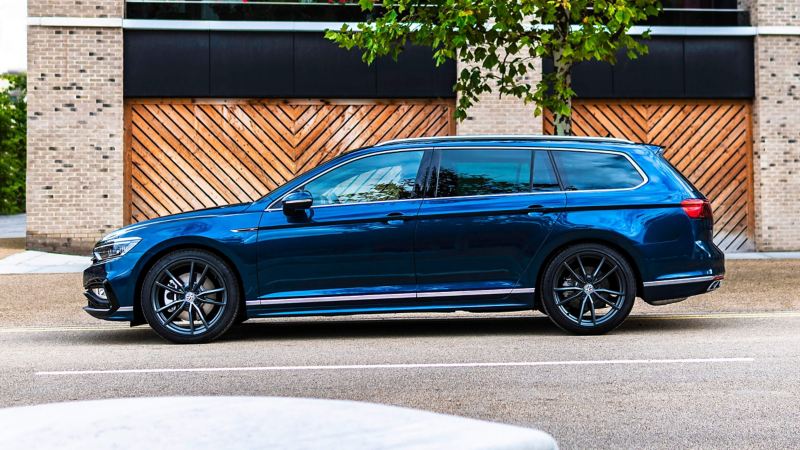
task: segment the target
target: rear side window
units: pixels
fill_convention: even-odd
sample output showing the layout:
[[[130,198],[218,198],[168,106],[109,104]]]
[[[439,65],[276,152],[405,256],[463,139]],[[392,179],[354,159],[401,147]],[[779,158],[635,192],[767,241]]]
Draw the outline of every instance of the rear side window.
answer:
[[[529,192],[531,185],[532,151],[527,149],[511,150],[441,150],[436,192],[436,197],[451,197],[502,194]]]
[[[571,151],[553,151],[558,169],[564,184],[567,190],[594,190],[632,188],[642,183],[643,178],[627,158],[620,154]]]

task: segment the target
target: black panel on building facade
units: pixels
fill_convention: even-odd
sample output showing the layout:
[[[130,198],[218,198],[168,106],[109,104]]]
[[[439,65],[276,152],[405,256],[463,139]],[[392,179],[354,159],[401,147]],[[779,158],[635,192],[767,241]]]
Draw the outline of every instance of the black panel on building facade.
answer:
[[[613,86],[613,66],[606,64],[601,65],[591,62],[582,62],[574,66],[572,70],[572,87],[577,93],[588,98],[601,98],[608,95],[610,86]],[[543,60],[543,71],[548,72],[553,71],[553,60]]]
[[[748,39],[731,39],[712,37],[687,40],[685,44],[686,76],[686,97],[703,98],[749,98],[754,96],[754,50],[752,41]]]
[[[685,96],[684,77],[683,38],[661,38],[649,45],[649,53],[632,60],[627,57],[625,51],[620,51],[617,56],[617,62],[613,67],[613,92],[617,97],[628,98],[645,98],[660,97],[677,98]]]
[[[437,97],[446,98],[454,96],[452,88],[455,83],[455,69],[454,64],[448,63],[438,67],[433,66],[431,50],[418,46],[408,46],[399,56],[396,63],[391,57],[381,58],[374,63],[377,71],[377,91],[376,96],[382,98],[402,98]],[[420,68],[427,68],[427,70],[420,70]]]
[[[349,51],[339,48],[334,42],[330,41],[315,33],[295,33],[295,59],[294,64],[295,86],[294,97],[314,97],[365,98],[374,97],[376,93],[376,73],[374,65],[369,66],[362,61],[360,53],[355,50]]]
[[[209,94],[213,97],[281,97],[294,92],[292,72],[283,68],[291,67],[293,60],[293,33],[272,33],[269,39],[256,40],[251,38],[252,33],[240,32],[210,33],[210,65]]]
[[[124,35],[124,92],[126,96],[171,97],[181,97],[192,96],[205,97],[209,95],[209,33],[201,31],[174,32],[166,31],[126,31]]]
[[[124,92],[127,97],[243,97],[266,98],[451,98],[455,96],[452,89],[456,76],[456,64],[452,61],[435,68],[430,49],[410,46],[396,63],[387,57],[369,66],[362,62],[359,52],[343,50],[324,38],[321,33],[299,32],[169,31],[129,30],[124,33]]]
[[[752,98],[754,94],[754,76],[753,41],[751,37],[655,37],[645,42],[649,48],[649,55],[630,61],[621,53],[616,66],[594,61],[581,63],[573,68],[572,77],[573,87],[579,98],[732,98],[738,99]],[[545,72],[553,72],[553,60],[545,60],[542,67]]]

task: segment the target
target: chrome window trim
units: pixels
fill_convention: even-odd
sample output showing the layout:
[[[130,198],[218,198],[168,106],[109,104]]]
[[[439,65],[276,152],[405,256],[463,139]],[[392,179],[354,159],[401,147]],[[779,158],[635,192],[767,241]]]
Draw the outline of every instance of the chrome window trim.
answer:
[[[643,282],[643,286],[646,287],[662,286],[680,284],[697,283],[701,282],[714,281],[715,279],[719,280],[718,276],[710,275],[712,276],[704,276],[672,279]]]
[[[279,304],[314,303],[321,302],[358,301],[388,299],[419,298],[430,298],[460,296],[501,295],[507,295],[529,293],[534,293],[536,288],[505,288],[501,289],[466,290],[452,291],[420,292],[375,294],[353,295],[325,296],[297,297],[249,300],[245,302],[247,306],[261,306]]]
[[[411,199],[390,200],[366,202],[347,203],[327,205],[312,206],[310,209],[340,206],[374,204],[380,203],[447,199],[459,199],[485,197],[554,194],[563,193],[568,194],[575,193],[598,192],[617,192],[637,190],[649,182],[649,177],[629,155],[621,151],[574,148],[556,148],[529,146],[472,146],[468,147],[448,147],[448,149],[465,150],[529,150],[552,151],[570,151],[613,154],[624,156],[642,178],[642,182],[637,186],[625,188],[592,189],[576,190],[537,191],[502,194],[486,194],[466,196],[436,197],[426,197]],[[343,162],[308,180],[306,184],[327,173],[343,165],[369,156],[405,151],[425,151],[439,148],[431,147],[419,148],[397,149],[367,154],[351,160]],[[282,211],[282,207],[274,208],[272,207],[294,191],[283,195],[268,206],[265,212]],[[557,171],[559,167],[553,167]]]
[[[649,178],[645,172],[641,168],[629,155],[623,152],[608,150],[584,149],[574,149],[552,148],[549,151],[577,151],[595,153],[602,153],[620,155],[624,157],[638,173],[642,179],[641,183],[633,187],[625,188],[590,189],[562,191],[567,193],[584,192],[599,192],[626,191],[635,190],[643,186],[649,182]],[[559,169],[556,162],[554,170],[559,171]]]

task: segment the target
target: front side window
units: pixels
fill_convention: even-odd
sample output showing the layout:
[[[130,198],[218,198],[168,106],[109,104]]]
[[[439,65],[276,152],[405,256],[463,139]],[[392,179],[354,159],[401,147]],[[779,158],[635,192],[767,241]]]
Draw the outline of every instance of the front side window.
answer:
[[[531,150],[521,149],[515,150],[441,150],[438,178],[436,192],[436,197],[451,197],[502,194],[529,192],[531,187],[531,172],[532,154]]]
[[[409,199],[417,197],[415,186],[424,151],[404,151],[370,156],[347,163],[307,183],[304,189],[312,194],[314,206]]]
[[[642,183],[643,178],[627,158],[620,154],[574,151],[553,151],[558,169],[567,190],[588,190],[621,189],[635,187]]]

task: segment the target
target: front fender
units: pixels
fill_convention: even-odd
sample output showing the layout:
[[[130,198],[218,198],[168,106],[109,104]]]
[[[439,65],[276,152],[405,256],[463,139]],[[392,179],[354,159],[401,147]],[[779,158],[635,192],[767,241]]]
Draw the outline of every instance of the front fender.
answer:
[[[184,248],[206,249],[217,254],[228,261],[235,270],[246,296],[255,295],[250,291],[257,288],[257,263],[258,259],[255,245],[257,234],[256,229],[261,212],[246,212],[244,213],[205,218],[201,220],[189,219],[151,225],[137,230],[136,236],[143,240],[128,254],[117,260],[106,263],[107,280],[111,283],[120,305],[138,307],[137,300],[142,279],[151,266],[162,256],[171,251]]]

